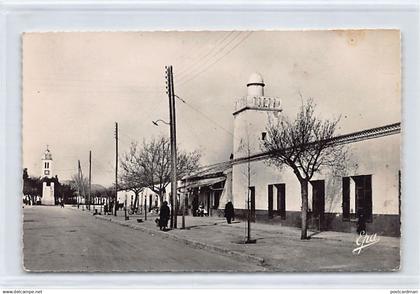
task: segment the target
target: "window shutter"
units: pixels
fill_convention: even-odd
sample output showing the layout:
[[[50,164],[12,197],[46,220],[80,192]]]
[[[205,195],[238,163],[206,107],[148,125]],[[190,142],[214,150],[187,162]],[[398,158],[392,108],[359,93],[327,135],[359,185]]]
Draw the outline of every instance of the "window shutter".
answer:
[[[350,178],[348,177],[343,177],[342,182],[343,182],[342,189],[342,202],[343,216],[343,220],[349,220],[350,218]]]

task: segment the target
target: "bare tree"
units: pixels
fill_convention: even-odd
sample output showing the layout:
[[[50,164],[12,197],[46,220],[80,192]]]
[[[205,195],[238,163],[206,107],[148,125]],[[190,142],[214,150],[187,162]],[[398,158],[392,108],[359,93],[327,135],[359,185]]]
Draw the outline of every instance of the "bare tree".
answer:
[[[140,148],[137,143],[132,143],[128,152],[124,156],[121,163],[123,172],[121,176],[125,186],[130,187],[139,187],[137,188],[147,187],[159,195],[160,202],[163,203],[163,195],[167,187],[171,180],[171,161],[170,140],[166,137],[153,138],[149,141],[144,141]],[[198,168],[201,155],[200,151],[186,152],[177,147],[178,153],[177,176],[181,178],[189,174]]]
[[[131,142],[130,148],[128,152],[124,154],[122,159],[120,162],[121,167],[121,171],[119,176],[120,180],[120,188],[134,192],[135,196],[134,203],[134,208],[137,208],[139,203],[139,195],[142,190],[147,184],[145,173],[143,169],[142,165],[139,164],[139,148],[137,143]]]
[[[88,191],[89,187],[89,180],[88,178],[83,176],[83,178],[78,174],[74,174],[72,177],[70,184],[71,188],[78,192],[78,197],[83,197],[86,201],[86,191]]]
[[[322,120],[316,116],[314,111],[316,106],[310,98],[306,103],[303,103],[297,115],[296,119],[292,121],[285,117],[270,118],[267,127],[267,136],[262,142],[262,148],[271,155],[267,161],[272,164],[280,168],[287,166],[291,168],[299,181],[301,188],[301,199],[302,203],[301,208],[301,239],[308,239],[307,232],[308,224],[307,220],[308,202],[308,184],[312,177],[323,168],[333,168],[337,169],[344,168],[344,164],[346,156],[346,152],[343,144],[335,144],[333,139],[339,119],[329,120]]]

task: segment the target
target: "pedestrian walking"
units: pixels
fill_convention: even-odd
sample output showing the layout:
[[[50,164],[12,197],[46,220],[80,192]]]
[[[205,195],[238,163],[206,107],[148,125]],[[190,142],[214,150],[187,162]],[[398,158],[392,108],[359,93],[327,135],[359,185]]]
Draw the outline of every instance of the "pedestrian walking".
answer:
[[[159,224],[160,230],[166,230],[168,222],[170,215],[170,209],[168,206],[168,202],[166,201],[164,201],[160,209],[159,218]]]
[[[225,205],[224,214],[227,220],[227,223],[230,224],[231,224],[231,221],[235,219],[234,207],[231,201],[227,201],[229,202]]]

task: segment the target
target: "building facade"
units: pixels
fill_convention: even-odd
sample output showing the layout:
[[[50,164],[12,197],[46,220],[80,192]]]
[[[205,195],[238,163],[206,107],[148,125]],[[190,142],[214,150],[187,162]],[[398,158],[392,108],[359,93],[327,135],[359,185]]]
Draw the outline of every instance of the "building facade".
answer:
[[[382,235],[399,236],[401,211],[400,184],[401,175],[400,168],[400,122],[343,135],[335,138],[336,144],[345,144],[348,156],[343,170],[324,169],[315,174],[309,185],[308,197],[309,203],[308,218],[309,228],[318,231],[326,230],[355,232],[360,221],[365,222],[367,232],[374,232]],[[225,205],[229,200],[233,202],[237,216],[245,218],[249,210],[252,221],[272,223],[274,225],[301,226],[301,197],[300,184],[292,170],[285,166],[281,169],[269,165],[267,160],[269,156],[261,151],[261,141],[265,139],[266,134],[265,129],[270,118],[282,116],[282,110],[280,98],[264,96],[264,81],[260,74],[252,74],[248,83],[248,95],[239,99],[235,105],[234,116],[233,157],[229,162],[214,165],[213,169],[223,168],[223,190],[218,194],[210,193],[212,187],[198,182],[206,177],[209,182],[213,174],[206,173],[204,168],[194,176],[184,179],[192,185],[196,182],[195,189],[206,191],[209,203],[217,203],[217,207],[211,206],[221,214]],[[212,177],[220,179],[221,173]]]
[[[127,200],[127,207],[139,207],[141,211],[146,207],[148,211],[154,211],[159,209],[162,204],[160,200],[159,194],[155,192],[151,189],[147,187],[142,187],[138,193],[137,198],[135,192],[131,190],[119,190],[117,193],[117,199],[119,204],[123,204]],[[167,201],[169,204],[170,187],[168,184],[166,191],[163,195],[163,201]]]

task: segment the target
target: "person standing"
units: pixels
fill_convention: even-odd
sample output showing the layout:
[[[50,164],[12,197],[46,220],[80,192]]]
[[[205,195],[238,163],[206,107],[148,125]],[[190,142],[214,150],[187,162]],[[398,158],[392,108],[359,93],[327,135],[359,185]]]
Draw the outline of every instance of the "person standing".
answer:
[[[228,201],[226,205],[225,204],[224,214],[227,220],[227,223],[230,224],[231,224],[232,218],[233,220],[235,216],[234,211],[234,207],[231,201]]]
[[[360,234],[366,234],[366,218],[363,209],[359,209],[357,213],[357,233]]]
[[[63,200],[60,196],[58,199],[58,200],[60,207],[63,208],[64,207]]]
[[[170,210],[168,206],[168,202],[166,201],[164,201],[160,209],[159,218],[159,224],[160,230],[166,230],[168,222],[170,215]]]

